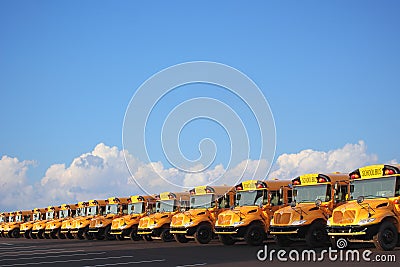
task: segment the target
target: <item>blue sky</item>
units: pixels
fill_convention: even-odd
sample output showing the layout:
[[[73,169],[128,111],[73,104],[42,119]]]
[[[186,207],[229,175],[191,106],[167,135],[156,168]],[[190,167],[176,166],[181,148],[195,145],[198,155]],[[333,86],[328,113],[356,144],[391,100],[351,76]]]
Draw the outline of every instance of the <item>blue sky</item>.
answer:
[[[363,139],[371,152],[377,154],[381,162],[399,158],[400,145],[397,138],[399,129],[397,100],[400,95],[400,30],[400,3],[396,1],[256,1],[251,3],[243,1],[179,1],[173,2],[157,1],[0,1],[0,126],[0,154],[25,160],[35,160],[38,164],[28,172],[32,179],[40,179],[50,165],[57,163],[69,163],[76,157],[91,150],[99,143],[122,147],[121,135],[124,112],[135,90],[149,77],[162,69],[178,63],[198,60],[215,61],[229,65],[243,72],[256,82],[268,100],[275,118],[277,134],[277,155],[309,149],[328,151]],[[194,138],[183,138],[183,150],[189,158],[197,158],[197,139],[206,136],[211,131],[216,140],[220,140],[222,156],[216,160],[223,162],[225,150],[228,146],[225,133],[216,126],[204,121],[183,134]],[[165,103],[164,109],[190,97],[207,95],[236,104],[231,96],[217,93],[210,87],[179,94]],[[246,114],[245,108],[239,108],[242,114]]]

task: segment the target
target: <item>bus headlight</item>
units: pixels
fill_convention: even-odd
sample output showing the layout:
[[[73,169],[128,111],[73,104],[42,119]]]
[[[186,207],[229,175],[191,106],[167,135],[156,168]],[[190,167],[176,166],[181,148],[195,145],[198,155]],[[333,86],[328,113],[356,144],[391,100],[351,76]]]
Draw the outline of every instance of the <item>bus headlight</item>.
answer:
[[[331,220],[328,219],[326,223],[328,227],[329,226],[331,225]]]
[[[185,227],[189,227],[193,225],[194,222],[192,221],[193,222],[189,222],[184,225]]]
[[[152,229],[156,227],[158,225],[156,224],[151,224],[150,226],[149,224],[149,229]]]
[[[234,222],[233,225],[235,226],[239,226],[245,223],[242,221],[238,221],[240,222]]]
[[[305,220],[295,220],[297,221],[293,221],[291,225],[301,225],[305,223],[307,221]]]
[[[367,219],[361,219],[358,224],[361,225],[372,223],[375,219],[376,218],[369,218]]]

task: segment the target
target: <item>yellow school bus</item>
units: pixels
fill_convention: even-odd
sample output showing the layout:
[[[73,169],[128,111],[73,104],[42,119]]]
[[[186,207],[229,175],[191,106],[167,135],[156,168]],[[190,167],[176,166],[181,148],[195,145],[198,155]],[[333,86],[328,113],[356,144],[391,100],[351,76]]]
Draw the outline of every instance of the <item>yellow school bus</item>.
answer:
[[[305,240],[309,247],[319,247],[324,245],[329,242],[328,236],[326,230],[326,224],[327,220],[331,215],[334,208],[344,203],[348,194],[349,186],[349,179],[347,174],[336,173],[330,174],[317,174],[306,174],[298,177],[292,180],[293,192],[295,201],[288,206],[275,211],[270,228],[270,234],[275,236],[275,240],[279,246],[285,247],[289,245],[295,240]]]
[[[155,198],[152,196],[131,196],[128,200],[128,205],[127,214],[122,217],[116,218],[112,221],[111,232],[110,234],[115,235],[117,239],[122,240],[129,238],[136,241],[142,239],[140,235],[138,235],[138,227],[140,219],[147,214],[152,212],[155,202]]]
[[[59,208],[58,213],[58,217],[48,221],[45,225],[45,236],[49,236],[53,239],[64,239],[67,237],[62,233],[61,232],[62,222],[71,218],[75,214],[76,206],[78,205],[72,204],[62,204],[62,205],[57,208]]]
[[[32,233],[33,224],[44,219],[45,218],[46,208],[36,208],[32,210],[32,217],[30,221],[23,223],[20,226],[20,234],[24,236],[25,238],[29,239],[31,238],[36,239],[37,237],[37,235]]]
[[[91,222],[91,219],[101,215],[104,211],[106,206],[107,201],[105,200],[90,200],[90,201],[86,203],[86,215],[84,216],[80,216],[74,219],[71,226],[70,233],[77,239],[83,239],[92,240],[93,238],[93,234],[89,232],[89,226]]]
[[[214,236],[214,228],[215,222],[219,214],[234,204],[235,188],[230,186],[198,186],[190,191],[190,209],[187,211],[178,213],[173,216],[170,226],[170,233],[174,235],[175,240],[180,243],[185,243],[194,238],[197,243],[204,244],[209,243]]]
[[[351,181],[351,197],[347,203],[335,209],[332,216],[328,222],[328,234],[334,247],[340,248],[344,248],[348,246],[349,242],[373,242],[378,249],[383,250],[393,250],[398,243],[400,230],[400,165],[373,165],[360,168],[350,173],[349,177]]]
[[[89,232],[95,239],[100,240],[106,239],[109,240],[116,240],[116,235],[111,234],[111,226],[113,220],[122,216],[128,212],[127,207],[129,198],[123,198],[111,197],[106,200],[106,205],[104,213],[96,216],[91,219],[89,226]]]
[[[139,223],[138,230],[138,234],[144,237],[145,241],[150,241],[154,239],[160,239],[165,242],[174,241],[174,236],[170,232],[170,224],[173,216],[180,211],[189,209],[189,192],[179,192],[175,193],[171,192],[164,192],[156,196],[156,213],[141,218]]]
[[[60,233],[69,239],[74,239],[74,237],[72,233],[70,232],[73,228],[74,220],[80,218],[85,217],[86,215],[86,207],[88,204],[87,202],[81,201],[76,205],[76,209],[74,214],[72,211],[72,217],[67,218],[62,221]]]
[[[218,234],[220,241],[226,245],[232,245],[238,240],[244,239],[248,245],[261,245],[266,238],[273,212],[291,203],[292,193],[291,187],[289,187],[291,181],[267,180],[263,181],[257,180],[247,180],[235,186],[236,190],[236,201],[234,209],[225,211],[219,214],[218,219],[215,224],[215,233]]]
[[[46,223],[55,219],[57,219],[58,215],[58,212],[60,208],[57,206],[48,206],[45,210],[45,215],[43,219],[38,221],[33,224],[32,229],[32,235],[36,235],[39,239],[44,239],[42,238],[50,239],[50,236],[47,234],[45,232]]]
[[[2,212],[0,215],[0,236],[2,237],[6,237],[4,233],[4,229],[6,225],[9,221],[10,212]]]
[[[20,225],[23,223],[30,221],[30,218],[32,213],[31,209],[26,211],[22,211],[12,212],[9,218],[10,218],[8,223],[4,226],[4,235],[11,238],[19,238],[20,236]]]

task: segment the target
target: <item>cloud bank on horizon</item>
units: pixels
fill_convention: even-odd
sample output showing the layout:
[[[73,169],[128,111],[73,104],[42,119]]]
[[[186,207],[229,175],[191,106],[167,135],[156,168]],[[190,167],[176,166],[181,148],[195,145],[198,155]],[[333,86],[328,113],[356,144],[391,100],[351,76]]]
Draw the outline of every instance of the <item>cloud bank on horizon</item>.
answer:
[[[167,178],[171,181],[182,181],[185,186],[189,187],[196,183],[207,183],[221,176],[232,177],[231,184],[236,182],[238,176],[242,175],[243,179],[253,178],[258,179],[265,179],[257,174],[253,176],[254,171],[268,165],[265,160],[247,160],[243,161],[233,168],[227,170],[221,165],[217,165],[213,168],[200,173],[180,173],[177,169],[164,167],[161,162],[153,162],[146,164],[139,161],[130,153],[126,153],[115,146],[111,147],[100,142],[92,151],[81,155],[73,160],[69,167],[65,164],[54,164],[49,167],[40,182],[32,183],[28,180],[27,170],[34,167],[35,161],[21,160],[4,155],[0,160],[0,194],[3,196],[0,201],[0,209],[5,211],[10,210],[25,209],[70,203],[92,199],[102,199],[113,196],[127,196],[135,194],[144,194],[136,182],[143,188],[152,190],[147,193],[157,193],[170,190],[171,186],[161,177]],[[294,154],[281,154],[273,165],[268,178],[291,179],[296,176],[307,173],[326,172],[349,172],[364,165],[378,163],[378,156],[372,153],[367,152],[367,146],[364,141],[360,141],[356,144],[347,144],[340,148],[326,152],[307,149]],[[132,175],[126,166],[124,154],[131,167]],[[247,165],[246,172],[242,174],[243,165]],[[227,180],[221,182],[230,184]],[[389,163],[396,163],[395,159]]]

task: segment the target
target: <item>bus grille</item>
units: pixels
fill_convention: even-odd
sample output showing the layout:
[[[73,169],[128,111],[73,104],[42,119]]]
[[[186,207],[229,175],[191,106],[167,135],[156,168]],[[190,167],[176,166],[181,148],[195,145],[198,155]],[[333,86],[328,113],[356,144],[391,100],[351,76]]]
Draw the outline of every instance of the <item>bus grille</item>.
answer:
[[[150,219],[148,218],[144,218],[140,220],[139,223],[139,228],[148,228],[149,223]]]
[[[291,217],[291,213],[285,213],[279,214],[281,213],[275,213],[274,218],[274,223],[277,224],[288,224],[290,221]]]
[[[232,215],[224,215],[222,214],[218,216],[218,225],[231,225],[231,223]]]
[[[348,224],[353,223],[354,219],[355,219],[356,211],[354,210],[345,210],[344,212],[340,211],[335,211],[333,214],[333,222],[337,224]]]

